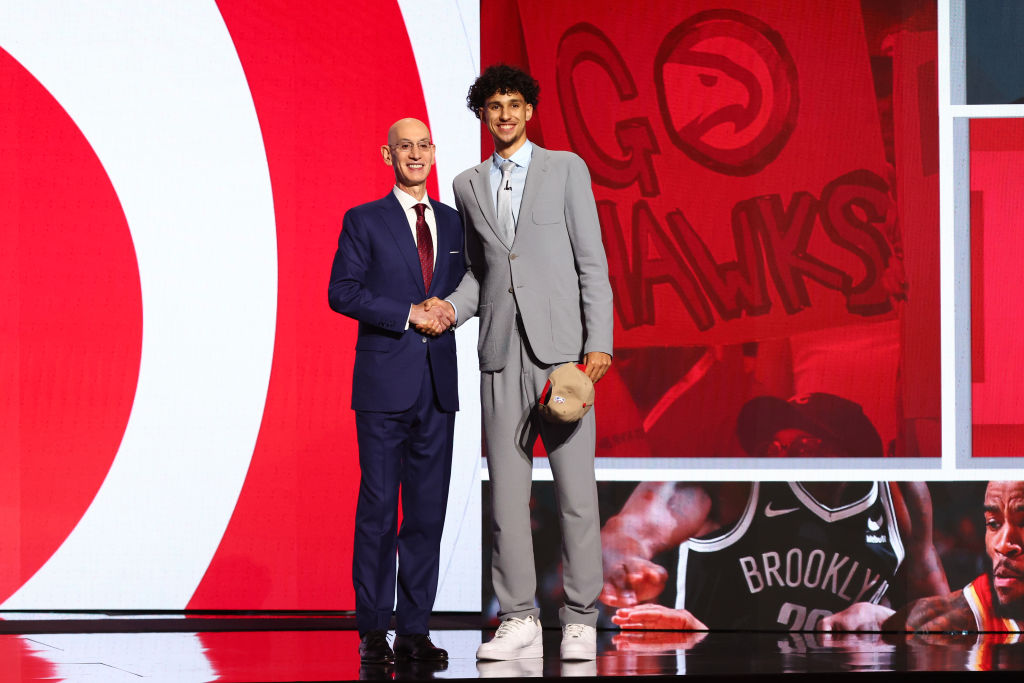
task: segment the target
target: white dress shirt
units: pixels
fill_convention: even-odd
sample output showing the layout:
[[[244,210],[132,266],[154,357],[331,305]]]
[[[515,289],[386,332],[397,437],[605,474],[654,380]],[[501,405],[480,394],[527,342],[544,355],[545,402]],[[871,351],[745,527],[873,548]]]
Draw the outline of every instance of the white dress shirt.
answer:
[[[399,202],[405,214],[410,228],[414,243],[418,246],[416,223],[417,219],[415,204],[425,204],[424,218],[428,226],[432,242],[434,261],[436,266],[437,252],[437,236],[436,223],[432,207],[428,196],[425,192],[422,200],[418,200],[395,185],[393,189],[393,194]],[[410,311],[406,323],[405,329],[409,329],[412,307],[418,302],[413,302],[410,306]]]
[[[418,244],[416,224],[417,218],[414,206],[421,203],[425,205],[424,217],[430,232],[432,243],[432,250],[435,262],[431,265],[436,265],[437,251],[437,236],[436,223],[432,206],[426,193],[421,200],[417,200],[413,196],[402,190],[396,184],[393,188],[393,193],[400,203],[408,221],[413,239],[418,248]]]

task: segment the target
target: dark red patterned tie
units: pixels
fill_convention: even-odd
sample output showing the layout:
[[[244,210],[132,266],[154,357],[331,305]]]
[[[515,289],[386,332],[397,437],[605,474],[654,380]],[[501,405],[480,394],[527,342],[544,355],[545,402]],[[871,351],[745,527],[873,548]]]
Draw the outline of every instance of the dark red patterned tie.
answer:
[[[427,208],[425,204],[419,203],[414,206],[417,217],[416,223],[417,243],[420,263],[425,287],[425,292],[429,290],[432,278],[433,268],[433,246],[430,231],[424,216],[425,209]]]

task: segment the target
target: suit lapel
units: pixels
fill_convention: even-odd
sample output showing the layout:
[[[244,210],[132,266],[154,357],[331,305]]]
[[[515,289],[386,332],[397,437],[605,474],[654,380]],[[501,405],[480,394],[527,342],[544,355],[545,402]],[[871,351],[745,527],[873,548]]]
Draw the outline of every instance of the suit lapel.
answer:
[[[432,290],[437,281],[444,281],[449,261],[449,251],[453,249],[451,237],[447,222],[442,218],[442,214],[438,210],[438,203],[431,199],[430,201],[434,212],[436,231],[436,238],[434,268],[431,286]]]
[[[471,179],[471,185],[480,210],[492,231],[499,240],[508,247],[512,247],[505,240],[504,236],[499,228],[495,208],[495,200],[491,195],[490,170],[493,163],[488,159],[476,167],[476,173]]]
[[[547,151],[534,144],[523,193],[519,214],[519,222],[522,222],[522,217],[531,215],[533,205],[546,180],[549,156]]]
[[[424,291],[422,271],[420,265],[418,252],[406,217],[397,199],[390,192],[381,209],[381,218],[398,247],[398,251],[414,279],[418,283],[420,290]]]

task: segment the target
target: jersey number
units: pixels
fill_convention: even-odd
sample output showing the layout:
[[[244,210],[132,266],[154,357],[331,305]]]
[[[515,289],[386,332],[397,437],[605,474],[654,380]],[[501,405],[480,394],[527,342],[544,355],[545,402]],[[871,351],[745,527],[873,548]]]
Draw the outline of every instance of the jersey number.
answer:
[[[819,621],[824,617],[832,615],[831,611],[820,609],[807,610],[805,606],[787,602],[781,606],[777,620],[779,624],[785,625],[789,631],[815,631]]]

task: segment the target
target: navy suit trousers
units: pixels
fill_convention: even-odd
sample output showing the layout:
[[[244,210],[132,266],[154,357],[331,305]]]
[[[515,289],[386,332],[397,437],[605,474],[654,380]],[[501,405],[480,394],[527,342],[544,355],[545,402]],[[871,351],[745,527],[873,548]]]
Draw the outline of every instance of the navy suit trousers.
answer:
[[[401,635],[428,632],[428,621],[437,590],[440,543],[444,523],[451,468],[455,412],[442,412],[437,401],[429,364],[424,363],[419,395],[411,409],[400,412],[356,411],[356,419],[361,479],[356,515],[352,573],[356,599],[357,625],[361,636],[370,630],[389,629],[393,605],[396,613],[396,632]],[[403,507],[401,529],[397,529],[399,496]],[[397,604],[395,592],[396,555],[397,559]]]

